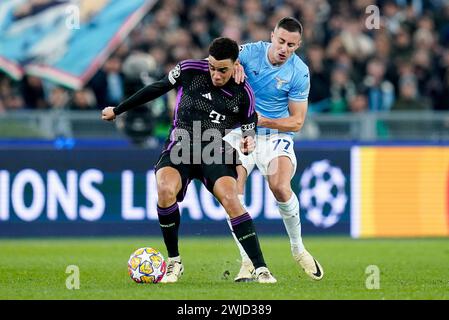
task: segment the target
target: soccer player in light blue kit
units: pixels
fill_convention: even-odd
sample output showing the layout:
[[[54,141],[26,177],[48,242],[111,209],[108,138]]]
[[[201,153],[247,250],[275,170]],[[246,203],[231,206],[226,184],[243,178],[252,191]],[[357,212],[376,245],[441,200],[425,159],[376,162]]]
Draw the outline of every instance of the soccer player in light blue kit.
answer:
[[[298,199],[291,187],[291,180],[296,170],[297,163],[294,151],[293,135],[302,128],[307,113],[310,82],[309,70],[305,63],[295,54],[301,43],[302,27],[299,21],[291,17],[287,17],[280,20],[271,34],[271,43],[263,42],[251,43],[241,46],[239,57],[240,63],[243,67],[235,76],[236,83],[243,81],[245,75],[254,92],[258,117],[258,124],[256,144],[256,150],[248,156],[243,155],[238,147],[241,140],[241,132],[237,129],[228,134],[224,139],[230,143],[239,151],[242,165],[238,167],[238,190],[240,201],[244,205],[244,188],[247,178],[256,165],[267,180],[270,188],[277,202],[280,214],[282,218],[291,243],[291,251],[294,259],[313,280],[321,280],[324,274],[322,267],[305,248],[301,238],[300,207]],[[241,282],[252,281],[254,269],[250,260],[233,233],[242,258],[242,267],[234,281]]]

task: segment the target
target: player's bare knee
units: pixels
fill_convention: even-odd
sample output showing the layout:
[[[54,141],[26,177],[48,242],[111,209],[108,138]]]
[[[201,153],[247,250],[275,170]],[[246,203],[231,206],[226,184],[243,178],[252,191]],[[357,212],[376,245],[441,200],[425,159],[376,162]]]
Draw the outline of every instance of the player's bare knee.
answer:
[[[230,194],[226,194],[222,196],[221,195],[220,199],[219,199],[225,209],[226,208],[232,206],[234,202],[238,201],[238,199],[236,195]]]
[[[291,196],[292,192],[290,185],[281,184],[278,184],[274,185],[270,185],[270,188],[273,194],[277,201],[281,202],[285,202],[289,200]]]
[[[163,183],[161,183],[157,185],[158,199],[160,203],[160,204],[167,203],[171,203],[176,200],[176,191],[174,186],[169,184]]]
[[[239,200],[237,196],[232,194],[227,194],[220,198],[220,201],[223,207],[231,218],[237,217],[241,214],[243,210]]]

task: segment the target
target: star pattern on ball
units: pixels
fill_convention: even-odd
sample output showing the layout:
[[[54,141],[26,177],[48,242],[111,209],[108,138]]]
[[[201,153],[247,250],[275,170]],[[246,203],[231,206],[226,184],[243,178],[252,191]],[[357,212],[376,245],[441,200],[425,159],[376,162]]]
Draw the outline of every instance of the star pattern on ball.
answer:
[[[154,268],[154,270],[153,275],[154,275],[156,279],[161,276],[165,274],[162,272],[162,268]]]
[[[140,258],[142,262],[145,261],[151,261],[150,258],[152,255],[153,254],[148,254],[146,251],[146,250],[141,254],[136,257]]]
[[[141,280],[140,279],[143,274],[139,271],[139,268],[136,268],[134,271],[132,268],[132,277],[135,279]]]

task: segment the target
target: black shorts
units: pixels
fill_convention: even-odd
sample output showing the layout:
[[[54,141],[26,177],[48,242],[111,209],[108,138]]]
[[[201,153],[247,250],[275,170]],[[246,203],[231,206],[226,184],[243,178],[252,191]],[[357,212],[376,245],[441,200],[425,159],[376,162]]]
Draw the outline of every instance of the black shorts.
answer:
[[[155,172],[164,167],[171,167],[175,169],[180,173],[182,185],[181,189],[177,195],[177,201],[179,202],[183,201],[189,184],[193,179],[197,179],[201,181],[209,191],[213,194],[213,188],[217,180],[222,177],[227,176],[237,178],[236,166],[241,163],[238,158],[238,154],[234,148],[229,144],[223,140],[223,144],[220,147],[215,149],[216,151],[220,150],[218,155],[211,146],[206,150],[208,155],[210,154],[216,161],[211,163],[210,157],[206,160],[200,157],[195,159],[194,151],[198,155],[199,149],[203,155],[205,145],[195,148],[190,145],[190,156],[180,163],[179,162],[179,158],[174,161],[172,151],[175,150],[165,147],[155,167]]]

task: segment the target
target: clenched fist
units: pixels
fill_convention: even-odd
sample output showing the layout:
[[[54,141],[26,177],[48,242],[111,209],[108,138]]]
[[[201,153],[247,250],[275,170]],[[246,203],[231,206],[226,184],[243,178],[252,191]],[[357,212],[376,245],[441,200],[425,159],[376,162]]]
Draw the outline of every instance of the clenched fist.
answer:
[[[116,116],[113,110],[115,108],[113,107],[107,107],[102,110],[102,120],[111,121],[115,120]]]
[[[249,136],[242,138],[240,144],[240,148],[243,154],[246,155],[254,151],[255,147],[255,141],[253,137]]]

